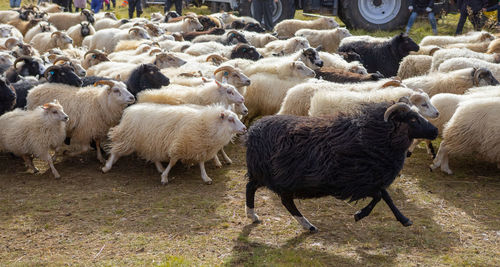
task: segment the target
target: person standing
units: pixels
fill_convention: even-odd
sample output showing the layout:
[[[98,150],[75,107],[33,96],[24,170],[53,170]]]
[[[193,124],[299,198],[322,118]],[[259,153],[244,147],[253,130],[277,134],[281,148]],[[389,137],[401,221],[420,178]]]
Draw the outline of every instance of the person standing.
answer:
[[[174,0],[165,0],[164,10],[164,14],[167,14],[170,10],[172,6]],[[175,6],[176,12],[180,15],[182,15],[182,0],[175,0]]]
[[[75,11],[78,12],[86,8],[86,0],[74,0]]]
[[[411,13],[408,23],[406,27],[406,34],[408,34],[414,23],[419,13],[420,14],[427,13],[428,18],[431,25],[432,29],[434,35],[437,35],[437,25],[435,17],[433,10],[434,4],[434,0],[410,0],[409,2],[409,6],[408,8]]]
[[[460,17],[455,34],[457,35],[462,34],[463,28],[468,16],[470,22],[472,23],[475,31],[480,31],[482,27],[481,16],[481,11],[486,11],[487,3],[488,5],[488,0],[457,0],[457,7],[460,12]]]
[[[91,3],[91,10],[95,13],[93,14],[97,14],[100,10],[102,7],[103,0],[92,0]]]
[[[134,14],[134,9],[136,12],[136,16],[139,17],[141,16],[142,12],[142,7],[141,0],[129,0],[129,10],[128,8],[129,14],[129,18],[132,19]]]
[[[21,3],[21,0],[10,0],[10,7],[12,8],[16,8],[20,7]]]
[[[254,12],[254,17],[260,24],[262,21],[263,16],[264,18],[264,27],[265,27],[267,31],[272,31],[274,27],[274,25],[272,17],[273,4],[273,0],[247,0],[250,2],[254,1],[253,2],[255,14]],[[279,0],[274,0],[275,3]]]
[[[109,11],[110,9],[110,2],[112,2],[113,8],[114,10],[116,7],[116,0],[112,0],[106,4],[107,8],[108,9],[105,9]]]

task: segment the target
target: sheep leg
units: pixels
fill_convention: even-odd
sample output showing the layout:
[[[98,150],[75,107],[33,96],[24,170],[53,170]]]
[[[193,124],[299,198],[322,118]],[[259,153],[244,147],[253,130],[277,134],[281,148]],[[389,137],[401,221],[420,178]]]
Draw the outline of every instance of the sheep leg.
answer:
[[[161,173],[162,173],[166,170],[165,169],[160,161],[155,161],[155,167],[156,167],[158,172]]]
[[[410,220],[401,213],[398,208],[394,205],[393,201],[388,193],[385,189],[382,189],[381,192],[382,199],[384,200],[391,210],[395,216],[398,221],[405,227],[410,226],[413,224],[411,220]]]
[[[448,151],[446,147],[444,147],[443,156],[442,155],[441,171],[442,171],[450,175],[454,174],[453,173],[449,167],[449,155]]]
[[[417,139],[416,138],[408,149],[407,153],[407,157],[410,157],[412,154],[415,148],[421,141],[422,140]]]
[[[369,215],[373,209],[381,199],[381,196],[380,191],[378,194],[374,196],[371,202],[365,207],[359,211],[355,213],[354,217],[356,222],[357,221],[358,221]]]
[[[291,195],[281,195],[281,202],[292,215],[305,230],[309,230],[311,232],[317,232],[318,228],[311,224],[300,212],[295,205],[293,199]]]
[[[213,159],[214,160],[214,164],[215,164],[217,168],[221,168],[222,166],[222,164],[219,159],[217,154],[216,154]]]
[[[44,155],[42,159],[46,161],[50,167],[51,170],[55,178],[58,179],[61,177],[57,170],[56,169],[53,163],[52,157],[47,151],[46,155]]]
[[[37,173],[40,171],[34,166],[33,161],[30,155],[23,155],[22,157],[25,162],[25,164],[34,172],[32,173]]]
[[[221,150],[220,150],[224,159],[224,161],[228,164],[232,164],[232,161],[225,152],[223,147],[222,149],[221,147]]]
[[[113,164],[118,160],[120,156],[115,153],[111,153],[111,154],[106,163],[104,167],[101,169],[103,173],[105,173],[109,171],[112,167]]]
[[[435,159],[434,158],[433,164],[430,165],[430,168],[433,170],[439,167],[441,167],[441,171],[442,171],[448,174],[453,174],[449,167],[448,162],[449,160],[448,155],[448,151],[446,147],[445,141],[444,140],[441,144]]]
[[[255,223],[259,222],[259,218],[256,214],[254,210],[254,206],[255,194],[258,187],[257,183],[254,181],[249,181],[246,186],[246,213],[248,218],[252,219],[252,222]]]
[[[168,182],[168,175],[172,167],[176,164],[177,160],[172,159],[171,158],[167,167],[163,173],[161,175],[161,183],[162,185],[166,185]]]
[[[212,184],[212,180],[207,174],[205,169],[204,162],[200,162],[199,165],[201,173],[201,177],[205,184],[209,185]]]
[[[80,151],[76,151],[68,153],[69,156],[72,157],[82,154],[88,151],[90,147],[91,146],[86,145],[85,147],[84,145]]]
[[[432,158],[435,159],[436,157],[436,155],[434,147],[431,141],[430,140],[426,140],[427,148],[427,153],[432,155]]]
[[[96,144],[97,158],[103,165],[106,161],[103,156],[101,151],[100,140],[96,139],[95,142]]]

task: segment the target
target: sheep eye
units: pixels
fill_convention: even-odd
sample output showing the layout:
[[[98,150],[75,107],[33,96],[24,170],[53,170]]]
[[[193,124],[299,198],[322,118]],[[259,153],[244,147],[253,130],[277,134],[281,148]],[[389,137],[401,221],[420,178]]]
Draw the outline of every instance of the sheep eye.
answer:
[[[150,71],[150,74],[154,74],[154,72],[152,71]]]
[[[227,90],[227,92],[228,94],[233,95],[233,92],[231,90]]]
[[[52,111],[53,114],[57,114],[57,111]]]
[[[417,122],[417,119],[415,118],[413,118],[409,120],[413,123]]]
[[[234,118],[230,117],[229,119],[228,117],[228,121],[234,123],[234,121],[235,123]]]
[[[118,89],[114,89],[113,91],[114,93],[118,93],[120,91]]]

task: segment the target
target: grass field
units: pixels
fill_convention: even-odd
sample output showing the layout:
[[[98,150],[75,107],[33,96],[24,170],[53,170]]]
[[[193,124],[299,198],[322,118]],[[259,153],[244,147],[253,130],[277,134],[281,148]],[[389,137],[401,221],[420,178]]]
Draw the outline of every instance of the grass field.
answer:
[[[369,217],[354,223],[353,214],[367,204],[368,200],[357,203],[349,203],[330,198],[296,201],[298,208],[321,230],[314,235],[304,232],[281,204],[279,198],[267,190],[258,190],[256,197],[256,210],[263,222],[251,225],[244,212],[245,184],[245,149],[237,141],[226,150],[235,164],[218,169],[211,162],[207,163],[207,171],[214,181],[212,185],[203,185],[197,167],[187,168],[179,164],[172,171],[173,180],[166,186],[160,186],[160,177],[153,165],[132,156],[120,159],[109,173],[103,174],[93,152],[80,157],[59,159],[56,166],[63,178],[56,181],[42,162],[36,161],[42,173],[35,175],[28,173],[21,159],[14,159],[6,154],[0,154],[0,266],[71,265],[126,266],[335,266],[500,266],[500,174],[495,164],[488,164],[469,157],[451,158],[451,167],[456,173],[452,176],[429,171],[430,158],[421,147],[409,158],[401,175],[389,189],[395,203],[415,224],[407,229],[396,221],[388,207],[381,202]],[[431,31],[425,20],[414,25],[414,35],[417,41]],[[448,34],[452,32],[456,17],[450,16],[439,22],[440,32]],[[397,32],[375,32],[376,36],[390,36]],[[7,8],[4,0],[0,8]],[[119,12],[123,17],[124,10],[120,7]],[[355,30],[354,34],[366,34]]]

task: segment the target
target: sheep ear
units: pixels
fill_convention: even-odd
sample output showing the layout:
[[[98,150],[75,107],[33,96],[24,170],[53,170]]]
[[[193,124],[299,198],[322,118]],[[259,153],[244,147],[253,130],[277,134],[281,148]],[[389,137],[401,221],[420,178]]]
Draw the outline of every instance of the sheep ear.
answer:
[[[45,104],[40,107],[45,110],[48,110],[50,108],[50,104],[48,103]]]
[[[319,52],[319,51],[323,50],[323,46],[321,45],[319,45],[314,49]]]
[[[205,83],[209,81],[204,77],[202,77],[202,81]]]
[[[58,100],[56,99],[55,99],[51,102],[54,104],[59,104]]]

